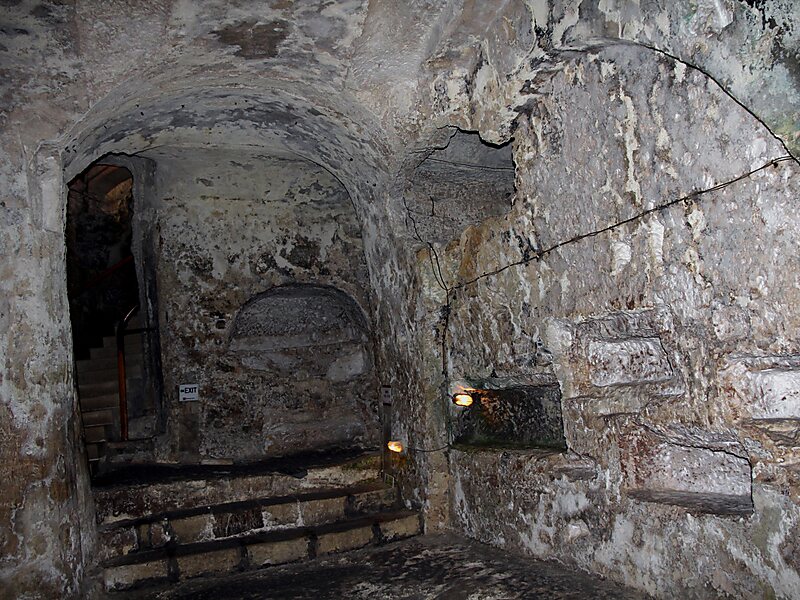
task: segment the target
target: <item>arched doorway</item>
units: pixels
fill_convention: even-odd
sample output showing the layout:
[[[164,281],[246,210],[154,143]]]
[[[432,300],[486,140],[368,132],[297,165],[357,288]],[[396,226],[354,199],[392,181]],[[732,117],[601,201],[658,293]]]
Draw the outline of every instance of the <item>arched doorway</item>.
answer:
[[[137,273],[142,271],[135,255],[142,253],[134,229],[134,177],[129,168],[110,162],[95,162],[69,182],[66,225],[66,256],[68,291],[82,431],[91,473],[95,475],[105,470],[115,458],[149,444],[157,429],[158,386],[153,385],[153,374],[157,371],[149,364],[151,337],[156,329],[148,326],[145,311],[141,310],[142,291]]]

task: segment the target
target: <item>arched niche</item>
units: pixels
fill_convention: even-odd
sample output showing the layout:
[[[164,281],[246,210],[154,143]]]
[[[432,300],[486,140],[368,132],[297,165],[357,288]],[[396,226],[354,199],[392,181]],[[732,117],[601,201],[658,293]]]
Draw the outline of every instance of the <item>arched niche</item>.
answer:
[[[365,316],[356,301],[346,293],[334,287],[311,284],[292,284],[273,288],[252,298],[244,305],[236,316],[228,349],[244,367],[260,371],[274,371],[300,378],[322,378],[337,382],[351,381],[368,372],[371,366],[369,347],[369,330]]]

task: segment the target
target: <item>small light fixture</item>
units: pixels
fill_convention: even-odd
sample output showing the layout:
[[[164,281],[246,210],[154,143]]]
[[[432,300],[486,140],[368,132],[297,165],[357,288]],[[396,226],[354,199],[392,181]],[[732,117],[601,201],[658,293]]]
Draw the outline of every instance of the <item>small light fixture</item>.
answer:
[[[393,440],[387,443],[387,447],[389,451],[400,454],[404,453],[404,447],[401,441]]]
[[[470,407],[473,403],[473,398],[471,394],[465,393],[458,393],[453,395],[452,401],[455,405],[463,407]]]

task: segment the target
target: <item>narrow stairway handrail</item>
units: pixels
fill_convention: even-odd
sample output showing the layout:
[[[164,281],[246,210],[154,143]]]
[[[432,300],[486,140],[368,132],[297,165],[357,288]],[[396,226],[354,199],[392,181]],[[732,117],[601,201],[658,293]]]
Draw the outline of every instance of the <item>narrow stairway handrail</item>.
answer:
[[[118,375],[119,408],[120,424],[120,433],[121,441],[128,441],[128,436],[127,391],[127,380],[125,360],[125,346],[124,339],[128,323],[133,316],[139,309],[139,304],[135,304],[117,325],[116,330],[117,359]]]

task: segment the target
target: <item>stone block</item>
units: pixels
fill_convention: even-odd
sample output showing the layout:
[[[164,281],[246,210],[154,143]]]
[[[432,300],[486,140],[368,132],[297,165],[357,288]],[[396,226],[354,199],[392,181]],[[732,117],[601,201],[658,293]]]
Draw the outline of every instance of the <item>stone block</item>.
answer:
[[[795,419],[800,418],[800,370],[792,369],[769,369],[752,373],[754,397],[751,412],[752,417],[758,419]]]
[[[166,521],[159,522],[155,522],[150,525],[150,543],[153,548],[159,548],[165,546],[171,539],[171,535]]]
[[[241,561],[241,554],[239,548],[235,547],[220,550],[176,557],[181,580],[207,574],[222,574],[231,572],[238,568]]]
[[[673,370],[658,338],[634,338],[632,339],[608,341],[596,340],[589,341],[587,355],[590,372],[590,380],[593,385],[600,387],[667,381],[673,377]]]
[[[299,503],[299,510],[301,515],[302,521],[305,525],[314,525],[341,520],[345,514],[345,497],[340,496],[339,497],[311,500]]]
[[[349,497],[346,506],[347,513],[352,514],[361,514],[371,512],[376,512],[394,506],[398,501],[398,493],[396,488],[390,487],[386,487],[380,489],[359,493]]]
[[[381,533],[383,538],[388,541],[402,539],[414,536],[420,534],[421,530],[420,515],[414,514],[402,518],[384,522],[380,524]]]
[[[247,550],[249,557],[251,566],[259,566],[281,564],[304,559],[308,557],[308,548],[309,542],[306,537],[296,539],[248,545]]]
[[[285,503],[261,507],[262,518],[264,526],[268,528],[275,528],[291,526],[299,524],[299,507],[297,502]]]
[[[306,476],[304,484],[307,488],[316,487],[320,488],[357,485],[377,480],[380,476],[381,458],[379,452],[360,457],[355,460],[339,465],[334,465],[313,470]]]
[[[138,543],[140,548],[157,548],[162,547],[170,541],[170,536],[166,522],[153,522],[141,524],[137,526]]]
[[[143,582],[166,579],[168,576],[168,565],[166,559],[151,561],[138,564],[124,565],[104,568],[104,581],[106,589],[111,590],[121,590],[126,589]]]
[[[680,354],[670,354],[669,349],[674,346],[674,328],[671,313],[666,309],[657,309],[622,311],[594,317],[578,322],[560,319],[547,319],[545,341],[553,357],[553,367],[559,381],[564,399],[591,397],[610,400],[611,406],[599,409],[599,414],[614,414],[618,412],[637,412],[642,404],[668,396],[679,396],[685,394],[686,388],[681,372]],[[591,405],[586,405],[590,412],[596,412]]]
[[[638,446],[638,454],[627,458],[632,462],[632,470],[638,487],[653,490],[667,490],[751,496],[751,470],[748,460],[732,454],[703,448],[686,447],[668,443],[658,443],[651,447]]]
[[[317,550],[318,555],[339,552],[360,548],[365,546],[372,542],[373,538],[373,533],[371,525],[338,532],[324,533],[319,536]]]
[[[135,527],[120,527],[109,530],[99,532],[98,554],[101,561],[127,554],[138,548],[138,541]]]
[[[182,544],[210,540],[214,538],[213,525],[213,516],[209,513],[173,519],[170,523],[172,529],[172,533],[178,543]]]
[[[222,538],[234,536],[263,528],[264,523],[260,506],[252,508],[228,512],[222,512],[214,515],[214,524],[213,529],[215,537]]]
[[[722,361],[718,373],[719,399],[738,421],[753,437],[762,441],[768,440],[778,446],[795,448],[800,438],[800,359],[795,355],[774,355],[753,357],[730,356]]]

